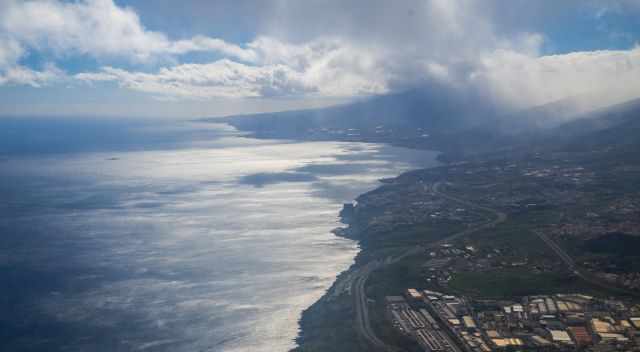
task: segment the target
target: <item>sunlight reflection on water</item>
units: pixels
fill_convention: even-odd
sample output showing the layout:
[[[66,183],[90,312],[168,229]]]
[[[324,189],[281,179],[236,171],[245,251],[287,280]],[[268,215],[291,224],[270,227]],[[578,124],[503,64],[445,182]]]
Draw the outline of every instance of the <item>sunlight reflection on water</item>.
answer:
[[[393,176],[412,167],[435,165],[436,153],[360,143],[260,141],[243,137],[227,130],[210,140],[199,140],[188,148],[60,154],[6,160],[0,174],[17,186],[0,190],[8,201],[6,216],[0,224],[1,232],[14,234],[3,247],[12,249],[3,254],[3,265],[26,269],[27,274],[52,280],[37,287],[17,287],[30,293],[19,300],[31,319],[45,320],[58,333],[53,337],[32,336],[32,343],[78,351],[89,349],[99,351],[146,349],[174,351],[284,351],[293,347],[301,311],[316,301],[331,284],[337,274],[352,264],[358,246],[352,241],[336,237],[329,231],[339,225],[337,216],[343,202],[350,201],[359,194],[376,186],[379,178]]]

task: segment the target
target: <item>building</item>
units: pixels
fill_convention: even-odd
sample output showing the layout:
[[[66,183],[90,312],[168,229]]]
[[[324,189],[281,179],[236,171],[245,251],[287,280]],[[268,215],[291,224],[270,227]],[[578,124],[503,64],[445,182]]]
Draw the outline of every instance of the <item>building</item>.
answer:
[[[423,297],[422,293],[421,293],[417,290],[412,288],[408,288],[406,294],[407,298],[412,301],[422,301]]]
[[[605,340],[602,335],[611,333],[615,332],[615,330],[612,324],[606,321],[597,318],[593,318],[590,322],[592,330],[601,338],[599,339]]]
[[[465,327],[469,329],[474,329],[477,327],[475,322],[471,316],[464,316],[462,317]]]
[[[603,333],[599,334],[600,337],[603,342],[620,342],[624,343],[629,341],[629,339],[623,335],[618,333]]]
[[[568,329],[571,335],[578,346],[587,346],[592,344],[593,340],[591,336],[587,330],[586,327],[580,326],[577,326],[573,327],[569,327]]]
[[[536,335],[532,335],[531,338],[535,345],[540,346],[548,346],[552,345],[552,343],[544,338],[540,336]]]
[[[405,299],[401,296],[386,296],[385,299],[388,305],[389,304],[399,304],[406,303]]]
[[[549,333],[553,342],[563,344],[567,344],[572,345],[573,341],[567,332],[563,330],[549,330]]]
[[[498,348],[505,348],[511,346],[521,346],[523,345],[523,341],[519,338],[494,338],[490,340],[493,342],[492,343]]]

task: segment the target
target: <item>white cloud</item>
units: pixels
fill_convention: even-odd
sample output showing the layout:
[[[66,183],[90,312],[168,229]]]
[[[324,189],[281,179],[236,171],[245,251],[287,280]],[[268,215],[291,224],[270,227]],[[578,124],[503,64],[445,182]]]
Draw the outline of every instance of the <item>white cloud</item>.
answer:
[[[569,97],[577,97],[588,94],[594,105],[605,105],[640,96],[640,46],[629,50],[609,51],[577,52],[561,55],[542,56],[538,57],[524,54],[518,52],[501,50],[482,57],[477,68],[471,75],[471,79],[474,84],[487,86],[494,94],[510,104],[519,107],[543,104]]]
[[[145,60],[155,53],[167,50],[169,42],[164,34],[145,30],[136,13],[129,9],[116,6],[111,0],[91,0],[65,3],[57,1],[11,1],[2,15],[2,27],[4,32],[30,47],[40,50],[50,50],[59,55],[82,54],[96,57],[109,56],[127,56],[137,60]]]
[[[41,71],[37,71],[20,64],[20,60],[31,50],[40,52],[62,60],[77,55],[90,56],[102,62],[117,58],[139,63],[155,60],[165,59],[195,51],[204,51],[215,52],[244,61],[255,61],[255,53],[250,49],[245,49],[218,39],[199,36],[189,39],[172,41],[163,33],[147,30],[142,24],[139,17],[132,9],[117,6],[112,0],[89,0],[70,2],[47,0],[24,1],[7,0],[0,2],[0,84],[24,84],[39,86],[55,80],[63,76],[59,70],[52,70],[50,66]]]
[[[25,51],[23,47],[15,40],[0,35],[0,86],[5,85],[29,85],[33,87],[40,87],[48,84],[56,80],[65,74],[53,64],[47,64],[43,70],[39,71],[17,64],[20,57],[24,55]]]
[[[18,65],[7,68],[0,76],[0,85],[6,84],[15,85],[27,85],[38,88],[49,84],[64,77],[64,73],[54,65],[49,64],[45,68],[45,69],[38,71],[22,66]]]
[[[197,35],[190,38],[175,40],[160,32],[147,29],[134,9],[119,6],[111,0],[81,0],[70,2],[47,0],[0,0],[0,84],[25,84],[39,86],[65,78],[65,73],[50,66],[39,72],[20,64],[29,51],[37,51],[59,60],[78,55],[95,58],[104,67],[95,71],[71,75],[73,79],[83,82],[114,82],[124,88],[148,93],[163,99],[210,99],[216,97],[348,97],[389,92],[435,80],[487,92],[496,99],[512,106],[524,107],[582,94],[596,88],[618,93],[603,94],[602,99],[614,100],[626,96],[638,95],[638,49],[617,51],[583,52],[552,56],[540,56],[541,48],[546,38],[539,33],[506,28],[505,19],[501,17],[504,3],[466,0],[429,0],[409,1],[398,4],[382,0],[350,1],[327,5],[324,1],[287,2],[276,1],[269,11],[265,32],[248,43],[234,44],[220,39]],[[223,58],[209,63],[184,63],[181,56],[192,52],[215,52]],[[113,64],[123,59],[129,61],[128,70]],[[535,4],[530,9],[538,12],[551,5]],[[150,72],[147,61],[164,67]],[[578,5],[562,5],[564,11]]]
[[[105,67],[98,73],[82,73],[75,76],[76,79],[84,81],[114,81],[124,88],[150,93],[160,97],[175,97],[197,99],[203,99],[213,97],[256,97],[266,95],[292,95],[304,92],[306,88],[291,70],[284,66],[257,67],[249,66],[224,59],[208,64],[185,64],[163,69],[154,74],[128,71],[111,67]]]
[[[0,35],[0,69],[10,66],[15,64],[18,60],[24,53],[24,49],[17,41],[10,38],[2,37]]]
[[[249,62],[253,62],[257,59],[256,54],[253,50],[242,48],[240,46],[228,43],[223,40],[216,38],[212,38],[201,36],[197,36],[189,40],[182,40],[174,42],[168,47],[167,52],[174,54],[184,54],[189,52],[202,51],[209,51],[218,52],[225,55],[236,58],[242,61]]]
[[[68,56],[72,54],[88,55],[100,59],[112,57],[121,57],[135,61],[142,62],[164,55],[183,54],[193,51],[214,51],[233,56],[243,60],[252,60],[253,55],[250,51],[218,39],[199,36],[186,40],[172,41],[164,33],[148,30],[142,24],[138,15],[133,9],[116,5],[112,0],[88,0],[73,2],[65,2],[49,0],[23,1],[8,0],[4,5],[0,17],[2,31],[19,42],[36,49],[53,51],[57,55]]]
[[[184,64],[161,69],[155,73],[130,72],[125,70],[107,67],[98,72],[77,74],[75,78],[84,82],[113,81],[126,88],[155,94],[161,96],[202,99],[219,96],[226,97],[254,97],[307,96],[311,95],[335,97],[382,93],[386,91],[388,78],[381,64],[376,61],[375,53],[348,46],[331,39],[323,39],[299,46],[280,42],[271,38],[261,38],[247,45],[257,54],[253,59],[254,64],[245,64],[225,59],[206,64]]]

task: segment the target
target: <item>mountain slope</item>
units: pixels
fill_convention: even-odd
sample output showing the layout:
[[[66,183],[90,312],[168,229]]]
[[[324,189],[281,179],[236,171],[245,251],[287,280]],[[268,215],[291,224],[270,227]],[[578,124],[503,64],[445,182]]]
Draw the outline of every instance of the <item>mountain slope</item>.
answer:
[[[410,90],[400,93],[375,97],[349,104],[321,109],[305,110],[214,118],[205,120],[227,123],[258,138],[270,138],[304,140],[337,140],[388,143],[412,148],[433,149],[450,152],[457,152],[468,145],[482,145],[493,132],[485,129],[469,136],[464,133],[484,124],[490,124],[498,114],[499,108],[477,93],[458,91],[455,87],[441,85]]]
[[[541,148],[582,144],[582,148],[588,148],[587,141],[596,141],[618,143],[625,141],[636,143],[638,121],[634,118],[640,110],[640,99],[577,115],[573,114],[579,99],[567,99],[517,112],[505,111],[479,94],[459,91],[452,87],[443,85],[416,89],[396,94],[375,97],[354,103],[328,108],[225,117],[205,120],[227,123],[258,138],[268,138],[302,140],[324,140],[357,141],[387,143],[406,147],[439,150],[454,158],[480,153]]]

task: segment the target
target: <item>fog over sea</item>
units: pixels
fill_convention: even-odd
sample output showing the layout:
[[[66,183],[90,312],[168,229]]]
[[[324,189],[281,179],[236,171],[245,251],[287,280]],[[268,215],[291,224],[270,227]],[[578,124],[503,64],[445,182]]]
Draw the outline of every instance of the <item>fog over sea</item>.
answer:
[[[0,338],[7,351],[285,351],[294,347],[300,313],[322,295],[339,273],[349,267],[358,251],[356,242],[334,236],[330,231],[339,225],[338,215],[343,203],[378,185],[379,178],[390,177],[412,168],[436,165],[436,153],[363,143],[301,142],[249,139],[228,126],[189,122],[75,119],[0,119]]]

